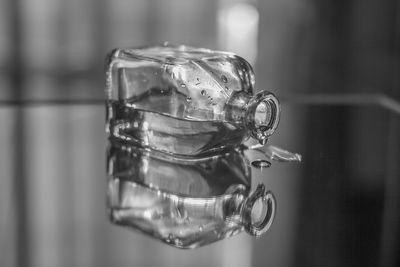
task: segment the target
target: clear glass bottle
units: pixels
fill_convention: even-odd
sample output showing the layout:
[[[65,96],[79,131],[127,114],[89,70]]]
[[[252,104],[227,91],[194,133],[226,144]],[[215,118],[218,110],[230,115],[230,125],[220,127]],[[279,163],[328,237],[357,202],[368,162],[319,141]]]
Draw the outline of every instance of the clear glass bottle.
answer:
[[[180,248],[194,248],[224,239],[239,233],[244,230],[251,235],[258,236],[266,232],[273,222],[276,204],[273,194],[265,190],[265,186],[261,184],[251,193],[251,171],[242,153],[234,150],[221,155],[193,161],[177,161],[159,154],[133,147],[114,145],[109,148],[108,161],[108,167],[109,179],[107,191],[108,206],[110,219],[113,223],[135,229],[170,245]]]
[[[134,49],[116,49],[108,56],[106,64],[107,126],[110,136],[127,142],[177,155],[192,156],[204,155],[239,145],[249,135],[264,144],[277,127],[279,120],[280,106],[276,97],[270,92],[262,91],[254,95],[254,74],[250,64],[235,54],[185,46],[171,46],[167,45]]]

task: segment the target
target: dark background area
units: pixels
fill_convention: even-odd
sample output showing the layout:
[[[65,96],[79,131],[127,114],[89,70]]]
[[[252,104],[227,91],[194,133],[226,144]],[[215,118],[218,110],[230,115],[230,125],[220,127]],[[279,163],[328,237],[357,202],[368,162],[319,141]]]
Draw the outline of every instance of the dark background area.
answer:
[[[400,2],[395,0],[374,1],[292,0],[247,1],[243,0],[169,0],[1,0],[0,8],[0,266],[399,266],[399,260],[400,144],[400,84]],[[273,228],[265,237],[256,240],[243,235],[195,251],[182,251],[167,247],[143,236],[109,225],[105,213],[105,161],[106,139],[104,131],[104,57],[112,48],[158,44],[166,42],[233,51],[247,59],[254,66],[257,90],[271,89],[283,102],[283,112],[280,126],[270,142],[302,154],[304,159],[301,165],[275,165],[267,172],[255,174],[256,179],[263,179],[276,195],[279,209]]]

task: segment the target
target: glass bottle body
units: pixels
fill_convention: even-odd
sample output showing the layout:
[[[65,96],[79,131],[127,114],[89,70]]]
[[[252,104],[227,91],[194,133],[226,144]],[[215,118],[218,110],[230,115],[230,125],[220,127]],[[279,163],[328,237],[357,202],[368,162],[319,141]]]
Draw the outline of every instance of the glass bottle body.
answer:
[[[212,153],[236,146],[249,136],[255,137],[263,144],[276,128],[279,120],[279,101],[270,93],[264,91],[253,96],[254,76],[251,66],[243,59],[233,54],[183,46],[163,46],[138,49],[123,49],[113,51],[107,59],[107,127],[111,137],[134,144],[178,155],[195,156]]]

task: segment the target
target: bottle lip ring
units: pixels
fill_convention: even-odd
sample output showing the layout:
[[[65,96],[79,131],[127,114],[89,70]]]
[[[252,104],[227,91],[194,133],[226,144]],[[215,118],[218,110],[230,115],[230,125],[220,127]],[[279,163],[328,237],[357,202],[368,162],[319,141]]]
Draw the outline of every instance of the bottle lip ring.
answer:
[[[276,211],[276,201],[274,195],[269,191],[265,191],[265,184],[259,184],[254,192],[250,196],[246,201],[243,207],[242,214],[242,218],[245,230],[251,235],[255,236],[259,236],[263,234],[268,231],[272,224],[274,220]],[[266,211],[265,215],[259,223],[254,223],[252,220],[252,211],[255,203],[260,199],[262,200],[264,205],[265,205]]]
[[[280,112],[281,112],[279,100],[276,98],[274,94],[268,91],[264,90],[259,92],[253,96],[250,100],[248,104],[247,115],[247,126],[250,130],[251,136],[257,139],[258,135],[261,133],[266,139],[274,133],[279,124],[280,118]],[[254,118],[256,110],[259,104],[264,102],[269,104],[268,105],[271,109],[271,120],[265,125],[261,125],[257,126]],[[262,130],[261,131],[260,127],[267,128]]]

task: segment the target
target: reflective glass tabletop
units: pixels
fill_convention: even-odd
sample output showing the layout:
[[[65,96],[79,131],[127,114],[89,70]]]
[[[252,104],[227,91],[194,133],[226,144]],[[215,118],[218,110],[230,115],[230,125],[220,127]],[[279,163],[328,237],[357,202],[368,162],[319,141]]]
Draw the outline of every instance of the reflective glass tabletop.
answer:
[[[20,102],[3,101],[0,106],[0,122],[2,126],[0,133],[0,166],[1,170],[0,189],[0,266],[395,266],[399,264],[400,215],[398,211],[400,202],[400,105],[391,99],[378,95],[319,95],[283,99],[281,123],[268,143],[301,154],[302,162],[285,163],[273,161],[271,167],[260,169],[251,167],[251,188],[262,182],[275,195],[277,210],[273,224],[267,233],[258,238],[242,233],[202,247],[190,250],[177,249],[138,231],[115,225],[110,222],[106,207],[107,175],[107,138],[104,130],[105,110],[103,100],[33,101]],[[251,150],[248,154],[249,160],[257,159],[260,155]]]

